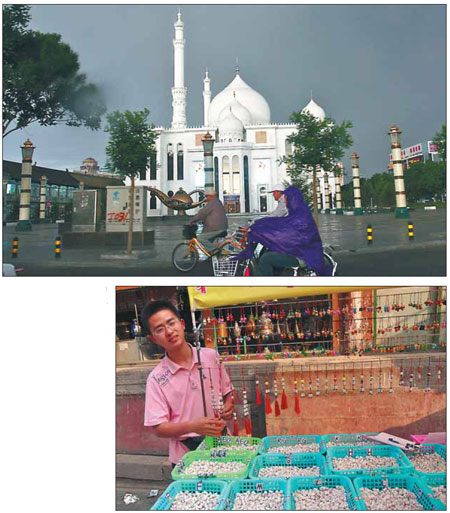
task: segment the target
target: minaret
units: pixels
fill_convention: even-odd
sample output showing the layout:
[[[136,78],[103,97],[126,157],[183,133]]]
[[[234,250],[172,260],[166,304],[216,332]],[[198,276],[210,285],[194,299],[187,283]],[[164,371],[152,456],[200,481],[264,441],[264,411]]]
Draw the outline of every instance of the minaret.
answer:
[[[186,128],[186,94],[187,90],[184,86],[184,47],[185,41],[183,37],[183,31],[184,25],[181,19],[181,12],[179,11],[177,16],[177,20],[174,25],[175,29],[175,39],[173,40],[174,50],[174,85],[172,89],[172,99],[173,114],[171,127],[179,129]]]
[[[208,111],[211,99],[210,79],[209,76],[208,70],[206,70],[205,75],[205,77],[203,81],[204,85],[203,95],[204,105],[204,126],[208,126]]]

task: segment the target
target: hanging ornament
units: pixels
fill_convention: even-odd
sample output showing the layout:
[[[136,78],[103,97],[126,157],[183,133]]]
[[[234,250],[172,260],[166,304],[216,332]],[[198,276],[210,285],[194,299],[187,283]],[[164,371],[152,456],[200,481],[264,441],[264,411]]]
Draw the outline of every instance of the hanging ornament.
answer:
[[[404,384],[404,377],[403,364],[403,360],[400,366],[399,381],[399,386],[403,386]]]
[[[338,389],[337,384],[336,365],[336,363],[334,366],[333,383],[333,390],[335,393]]]
[[[419,359],[419,366],[417,368],[417,381],[418,385],[420,385],[422,381],[422,374],[421,363],[421,359]]]
[[[360,377],[360,393],[364,393],[365,390],[364,385],[364,381],[363,366],[361,366]]]
[[[248,403],[247,396],[247,392],[245,382],[243,367],[241,369],[243,388],[243,405],[244,423],[246,434],[250,436],[252,435],[252,429],[250,416]]]
[[[328,375],[327,366],[326,364],[325,373],[325,394],[328,394],[328,388],[329,384]]]
[[[371,364],[369,378],[369,395],[373,395],[373,378],[372,365],[372,361]]]
[[[313,396],[312,389],[312,385],[311,370],[310,366],[308,366],[308,398],[312,398]]]
[[[259,386],[259,381],[257,371],[255,368],[255,383],[256,401],[256,405],[260,405],[262,404],[261,400],[261,396]]]
[[[265,413],[268,414],[272,413],[271,403],[270,398],[270,392],[268,376],[266,370],[265,381]]]
[[[411,392],[413,391],[414,373],[413,363],[411,362],[409,378],[409,392]]]
[[[281,413],[279,404],[278,400],[278,396],[277,383],[276,374],[274,374],[274,400],[275,412],[275,416],[279,416]]]
[[[430,387],[431,375],[430,362],[430,358],[428,364],[427,376],[425,392],[430,392],[431,388]]]
[[[301,390],[301,397],[304,398],[306,396],[305,391],[305,382],[303,378],[303,377],[302,373],[300,376]]]
[[[294,369],[294,380],[293,382],[294,386],[294,390],[295,404],[294,411],[298,414],[300,414],[300,404],[298,392],[298,387],[296,374]]]
[[[441,359],[439,356],[439,360],[437,368],[437,384],[440,385],[441,373]]]
[[[355,371],[355,367],[353,363],[352,376],[352,390],[354,393],[356,384]]]
[[[315,380],[316,384],[316,396],[319,396],[320,394],[320,380],[318,372],[318,366],[316,366],[316,376]]]
[[[211,368],[209,368],[209,374],[210,386],[211,404],[213,412],[214,417],[218,419],[219,417],[218,405],[216,401],[215,391],[214,388],[211,375]]]
[[[233,436],[239,436],[239,432],[237,419],[237,415],[235,411],[233,413]]]
[[[342,380],[342,392],[344,395],[347,394],[346,383],[345,367],[345,365],[343,369]]]
[[[219,380],[218,401],[218,413],[220,419],[222,416],[224,404],[223,405],[222,384],[222,367],[219,358],[216,358],[216,363],[218,367],[219,373]]]
[[[380,362],[378,380],[378,393],[382,393],[382,376],[381,363],[381,359]]]
[[[284,371],[282,371],[282,375],[281,380],[282,388],[281,407],[281,409],[287,409],[288,407],[287,397],[285,389],[285,382],[284,375]]]
[[[391,359],[391,364],[389,378],[389,393],[393,393],[394,390],[393,387],[394,378],[393,373],[393,368],[392,361]]]

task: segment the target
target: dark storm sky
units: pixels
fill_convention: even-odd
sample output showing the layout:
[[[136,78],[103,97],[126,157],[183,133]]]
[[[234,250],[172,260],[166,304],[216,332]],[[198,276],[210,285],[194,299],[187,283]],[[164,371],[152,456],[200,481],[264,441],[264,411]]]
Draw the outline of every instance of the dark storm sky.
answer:
[[[271,121],[277,123],[287,122],[291,113],[301,109],[308,103],[311,89],[315,101],[337,122],[352,120],[354,145],[345,153],[344,166],[350,175],[349,155],[353,150],[359,152],[362,177],[385,171],[391,146],[387,133],[391,124],[396,123],[403,132],[403,147],[430,140],[446,120],[446,5],[440,5],[196,5],[180,5],[185,26],[185,84],[188,90],[187,103],[188,125],[199,126],[203,119],[202,83],[205,68],[209,68],[213,98],[234,78],[235,58],[238,57],[242,78],[265,97],[271,107]],[[179,5],[170,5],[33,5],[31,28],[46,32],[57,32],[79,54],[82,71],[104,90],[108,111],[149,108],[154,125],[171,126],[171,90],[173,78],[173,25]],[[95,132],[82,128],[33,126],[5,137],[3,149],[5,159],[20,161],[20,146],[28,136],[36,146],[34,158],[40,165],[62,169],[79,167],[84,157],[93,156],[104,166],[107,135],[103,130]]]

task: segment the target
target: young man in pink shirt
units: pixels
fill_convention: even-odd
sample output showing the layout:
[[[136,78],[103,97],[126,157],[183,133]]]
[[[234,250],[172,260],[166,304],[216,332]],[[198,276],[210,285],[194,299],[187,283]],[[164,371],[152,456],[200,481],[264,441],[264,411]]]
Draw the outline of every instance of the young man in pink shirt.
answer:
[[[223,369],[216,351],[209,348],[202,348],[199,353],[203,370],[203,384],[205,393],[207,416],[204,415],[197,350],[185,341],[184,322],[173,305],[166,301],[155,301],[146,305],[141,314],[141,324],[148,333],[147,338],[152,342],[164,348],[167,354],[147,378],[145,404],[144,425],[150,427],[157,436],[169,439],[169,460],[175,465],[185,453],[196,448],[200,443],[204,436],[220,436],[226,425],[226,420],[232,419],[233,409],[232,392],[233,388],[227,372]],[[215,418],[212,406],[213,396],[217,405],[219,392],[223,397],[223,411],[220,419]]]

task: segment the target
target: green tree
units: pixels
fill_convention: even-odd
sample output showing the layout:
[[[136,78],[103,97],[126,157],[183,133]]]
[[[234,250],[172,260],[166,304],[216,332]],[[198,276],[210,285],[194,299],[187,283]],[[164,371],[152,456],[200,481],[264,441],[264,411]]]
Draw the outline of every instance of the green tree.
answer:
[[[434,162],[430,161],[425,163],[419,162],[414,164],[405,172],[405,184],[408,201],[415,202],[426,200],[440,199],[445,192],[446,188],[446,166],[444,162]]]
[[[80,67],[78,56],[68,45],[61,41],[61,36],[54,33],[43,33],[26,28],[30,20],[30,5],[4,5],[3,11],[3,137],[36,121],[43,126],[48,126],[64,123],[70,126],[86,126],[92,129],[100,129],[101,117],[106,111],[101,93],[95,85],[87,82],[86,75],[79,72]]]
[[[433,141],[437,146],[438,148],[438,152],[441,157],[443,161],[446,161],[446,125],[442,125],[441,131],[436,133],[434,138]]]
[[[149,165],[151,156],[154,151],[154,143],[157,136],[153,125],[148,124],[147,119],[150,113],[147,108],[140,111],[132,112],[128,110],[124,112],[115,111],[107,115],[107,124],[105,131],[109,133],[109,140],[106,149],[108,160],[107,166],[122,177],[127,177],[131,179],[129,206],[129,224],[127,248],[128,253],[132,253],[132,238],[134,214],[134,201],[135,179],[140,173],[145,172]]]
[[[300,174],[311,171],[313,175],[312,186],[312,195],[315,221],[318,225],[318,214],[316,189],[317,171],[321,169],[326,172],[334,172],[335,164],[344,156],[344,149],[350,147],[353,141],[347,130],[352,127],[352,122],[344,121],[341,125],[337,125],[330,117],[321,121],[309,113],[300,111],[292,114],[289,119],[296,124],[296,131],[286,139],[292,144],[293,150],[292,155],[286,155],[282,160],[287,166],[287,172],[293,184]]]

